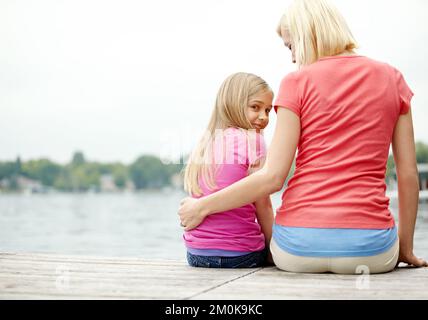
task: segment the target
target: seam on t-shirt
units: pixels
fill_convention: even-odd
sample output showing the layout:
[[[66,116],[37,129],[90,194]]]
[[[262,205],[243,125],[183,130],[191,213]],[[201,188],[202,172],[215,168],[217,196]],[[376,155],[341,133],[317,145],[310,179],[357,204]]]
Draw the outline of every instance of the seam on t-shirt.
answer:
[[[335,227],[341,228],[360,229],[386,229],[395,226],[395,223],[393,219],[389,222],[387,224],[383,223],[342,223],[344,222],[336,223],[328,223],[328,225],[325,225],[325,221],[310,220],[312,221],[309,225],[306,221],[298,221],[294,220],[292,224],[285,223],[285,224],[275,219],[275,222],[279,225],[286,227],[293,227],[316,228],[325,228],[327,229]]]
[[[301,116],[301,112],[299,107],[293,103],[289,102],[284,102],[287,100],[279,100],[279,102],[275,104],[275,107],[278,107],[285,108],[291,111],[296,114],[300,119]],[[296,109],[293,109],[294,108]],[[300,111],[297,111],[298,110]]]

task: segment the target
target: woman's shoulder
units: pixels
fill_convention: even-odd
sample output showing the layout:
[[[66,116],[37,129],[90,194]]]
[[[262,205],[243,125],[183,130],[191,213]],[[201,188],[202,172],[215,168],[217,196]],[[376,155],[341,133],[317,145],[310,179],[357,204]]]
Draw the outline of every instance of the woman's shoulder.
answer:
[[[386,62],[367,57],[364,57],[367,65],[374,74],[385,74],[396,81],[403,77],[402,74],[399,69],[392,65]]]
[[[354,71],[363,70],[370,73],[375,72],[386,73],[390,75],[395,75],[400,74],[398,69],[386,62],[375,59],[364,55],[354,54],[355,55],[336,56],[332,56],[320,58],[318,61],[310,65],[303,67],[299,70],[286,76],[296,79],[311,78],[312,73],[319,73],[344,70],[344,67],[352,68]]]
[[[284,76],[283,75],[282,81],[295,81],[304,74],[304,70],[302,69],[298,69],[300,70],[292,71],[288,73]]]
[[[397,69],[388,63],[383,61],[368,57],[364,56],[360,56],[365,63],[370,64],[375,67],[386,69],[387,69],[390,71],[396,71]]]

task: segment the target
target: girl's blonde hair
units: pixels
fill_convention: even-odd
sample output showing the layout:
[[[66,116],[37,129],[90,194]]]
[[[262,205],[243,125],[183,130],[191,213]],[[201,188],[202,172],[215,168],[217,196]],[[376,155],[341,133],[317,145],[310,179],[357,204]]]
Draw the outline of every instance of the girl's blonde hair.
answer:
[[[201,177],[207,186],[213,191],[216,187],[214,177],[216,168],[212,148],[213,140],[218,129],[223,130],[230,127],[240,128],[248,130],[254,129],[247,117],[245,111],[249,104],[249,101],[256,95],[265,91],[272,92],[267,83],[261,78],[253,74],[247,73],[235,73],[226,78],[222,84],[218,92],[214,108],[207,128],[203,136],[191,154],[184,170],[184,189],[192,195],[199,196],[203,194],[199,182]]]
[[[327,0],[295,0],[282,17],[277,28],[277,32],[281,38],[284,32],[288,31],[291,38],[291,42],[295,53],[296,62],[299,67],[310,64],[317,61],[321,57],[338,55],[346,51],[350,51],[357,48],[357,44],[345,20],[339,11]]]

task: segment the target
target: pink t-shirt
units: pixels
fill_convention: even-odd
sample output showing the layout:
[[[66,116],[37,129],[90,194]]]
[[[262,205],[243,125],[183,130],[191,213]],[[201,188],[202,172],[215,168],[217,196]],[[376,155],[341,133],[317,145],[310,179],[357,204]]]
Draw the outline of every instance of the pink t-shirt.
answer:
[[[386,166],[394,128],[400,115],[408,112],[413,94],[399,71],[385,63],[378,62],[363,56],[338,56],[322,58],[318,61],[286,76],[281,83],[274,107],[285,107],[299,116],[301,124],[301,133],[296,161],[296,170],[282,197],[282,206],[277,210],[276,223],[284,226],[321,228],[386,229],[394,226],[394,220],[388,208],[389,200],[385,195],[386,186],[385,181]]]
[[[209,216],[196,228],[188,232],[185,232],[183,238],[187,247],[197,249],[216,249],[232,251],[251,252],[263,250],[265,245],[265,240],[260,226],[256,220],[256,212],[254,204],[249,204],[242,207],[223,212],[217,213]],[[253,130],[248,131],[236,128],[229,128],[224,130],[222,135],[218,135],[214,140],[213,157],[217,166],[215,174],[216,189],[211,192],[202,178],[200,184],[204,197],[232,184],[247,176],[250,165],[255,164],[258,160],[266,155],[266,147],[264,141],[263,136]]]

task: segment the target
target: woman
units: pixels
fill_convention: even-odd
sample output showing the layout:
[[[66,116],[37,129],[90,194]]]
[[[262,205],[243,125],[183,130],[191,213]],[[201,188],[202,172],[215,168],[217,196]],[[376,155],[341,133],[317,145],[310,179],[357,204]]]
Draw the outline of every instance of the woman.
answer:
[[[244,205],[282,189],[297,149],[295,173],[283,195],[281,207],[277,211],[270,248],[275,264],[282,270],[294,272],[331,272],[345,274],[361,273],[362,267],[372,273],[390,272],[400,261],[419,267],[428,265],[426,261],[415,256],[413,252],[413,239],[418,203],[418,179],[410,102],[413,94],[399,71],[389,65],[355,54],[356,43],[345,21],[339,12],[325,0],[295,0],[282,18],[277,31],[286,46],[291,50],[293,62],[297,63],[299,70],[288,75],[283,79],[274,106],[278,117],[275,132],[263,168],[258,172],[214,194],[197,200],[189,198],[183,199],[179,212],[182,225],[189,230],[200,224],[206,216]],[[389,200],[385,195],[385,174],[389,148],[392,143],[398,181],[400,227],[398,232],[388,206]]]

